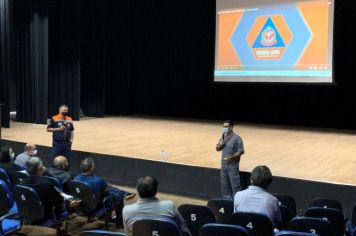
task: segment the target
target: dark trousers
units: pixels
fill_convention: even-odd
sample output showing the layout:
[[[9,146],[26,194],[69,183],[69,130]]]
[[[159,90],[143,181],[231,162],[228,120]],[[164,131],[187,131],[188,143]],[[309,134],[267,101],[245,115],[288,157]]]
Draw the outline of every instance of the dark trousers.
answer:
[[[238,168],[233,168],[229,169],[221,169],[220,174],[220,179],[221,193],[223,198],[228,199],[233,199],[236,192],[240,191],[241,187],[240,181],[240,177]]]
[[[65,142],[59,141],[53,141],[51,152],[51,157],[54,158],[57,156],[63,155],[64,156],[69,160],[71,157],[71,147],[72,143],[69,141],[63,141]]]
[[[122,212],[124,205],[124,199],[129,193],[125,191],[121,190],[117,188],[109,188],[106,192],[106,196],[110,196],[111,202],[110,200],[107,204],[115,207],[115,209],[116,217],[118,221],[122,220]],[[105,206],[108,207],[110,206]]]

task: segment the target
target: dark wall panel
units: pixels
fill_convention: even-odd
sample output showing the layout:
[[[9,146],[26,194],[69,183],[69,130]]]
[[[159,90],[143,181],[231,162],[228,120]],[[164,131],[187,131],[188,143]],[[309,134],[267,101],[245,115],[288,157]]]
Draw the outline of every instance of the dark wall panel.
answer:
[[[106,111],[110,114],[122,114],[122,106],[127,107],[126,112],[132,114],[155,115],[212,119],[225,119],[229,118],[241,121],[265,123],[356,129],[356,117],[355,106],[356,102],[355,53],[356,48],[349,34],[348,25],[356,14],[356,2],[349,0],[336,2],[335,21],[335,37],[334,60],[336,85],[257,84],[241,84],[213,83],[215,24],[215,4],[214,0],[180,1],[176,0],[167,1],[144,0],[146,1],[110,1],[115,10],[106,14],[116,21],[107,22],[111,29],[108,35],[107,54],[107,77],[106,98]]]
[[[206,199],[220,196],[219,173],[219,169],[189,166],[176,164],[167,162],[144,160],[141,159],[84,152],[78,151],[74,151],[70,164],[71,171],[76,174],[80,172],[80,161],[89,156],[94,158],[97,174],[112,183],[127,186],[134,187],[138,178],[147,175],[152,175],[156,177],[159,182],[159,191],[169,193]],[[356,196],[356,186],[319,182],[274,176],[273,181],[268,191],[272,193],[277,193],[290,195],[294,197],[296,201],[298,212],[306,210],[310,201],[315,198],[325,198],[336,199],[340,201],[346,216],[350,217]],[[45,166],[50,166],[50,151],[49,147],[41,146],[37,146],[40,155],[44,161]],[[5,144],[14,148],[16,153],[22,152],[24,143],[1,140],[0,144]],[[243,189],[248,187],[250,177],[250,173],[246,172],[241,172],[241,184]]]

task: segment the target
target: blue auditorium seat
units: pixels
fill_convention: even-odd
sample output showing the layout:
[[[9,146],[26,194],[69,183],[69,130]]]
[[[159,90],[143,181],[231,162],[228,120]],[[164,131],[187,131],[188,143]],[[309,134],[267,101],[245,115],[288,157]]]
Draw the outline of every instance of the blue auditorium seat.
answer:
[[[287,207],[290,212],[290,216],[293,218],[295,217],[297,213],[296,206],[296,202],[293,196],[283,194],[279,194],[275,193],[276,194],[272,194],[278,199],[279,203],[279,205],[283,205]]]
[[[19,218],[18,220],[18,215],[16,203],[14,201],[12,194],[7,185],[3,180],[0,180],[0,217],[0,235],[5,235],[13,233],[20,230],[21,228],[21,224]]]
[[[68,219],[69,213],[65,208],[57,209],[53,209],[53,214],[51,217],[42,219],[45,213],[45,209],[43,204],[40,198],[37,193],[33,188],[25,186],[20,185],[16,185],[13,190],[13,195],[16,202],[21,220],[31,224],[46,227],[56,227],[57,231],[57,235],[62,232],[60,228],[62,222]]]
[[[126,234],[124,233],[118,232],[114,232],[103,230],[86,230],[88,231],[84,231],[79,234],[79,236],[126,236]]]
[[[333,199],[319,198],[315,198],[317,199],[313,199],[309,204],[309,206],[308,208],[314,207],[331,208],[339,210],[342,214],[343,213],[343,209],[341,203],[338,201]]]
[[[321,236],[335,236],[333,227],[331,223],[327,220],[319,219],[321,218],[303,217],[296,217],[291,220],[291,221],[289,225],[289,230],[295,231],[302,232],[317,234]]]
[[[272,236],[273,234],[274,229],[272,223],[269,218],[269,217],[263,214],[246,212],[235,212],[231,217],[230,224],[238,225],[243,227],[248,231],[250,235],[255,236]]]
[[[274,236],[319,236],[318,234],[310,233],[301,232],[293,231],[280,231],[276,233],[275,232]]]
[[[190,204],[183,204],[178,207],[178,210],[186,222],[189,229],[192,235],[193,236],[197,236],[199,235],[199,231],[202,226],[208,223],[216,223],[216,219],[214,214],[212,210],[209,207],[205,206],[196,205]]]
[[[324,220],[328,220],[332,225],[334,230],[334,235],[339,236],[340,236],[344,235],[345,229],[344,215],[338,210],[335,208],[312,207],[306,210],[305,215],[306,217],[310,217],[319,218]]]
[[[288,229],[289,223],[292,218],[289,210],[286,206],[282,205],[280,205],[280,209],[281,215],[282,220],[281,221],[276,223],[276,228],[280,230],[284,230]]]
[[[213,212],[216,218],[216,222],[218,223],[225,224],[229,223],[231,215],[233,214],[234,208],[233,210],[234,204],[233,200],[218,198],[213,198],[208,201],[207,205]]]
[[[249,236],[248,232],[244,227],[236,225],[217,224],[215,223],[208,223],[201,227],[200,231],[199,236]]]
[[[91,217],[95,217],[99,218],[104,217],[105,219],[105,229],[109,229],[109,222],[111,214],[115,207],[113,204],[109,204],[105,203],[110,201],[110,197],[106,197],[101,200],[97,199],[89,184],[81,181],[72,180],[68,182],[68,186],[69,194],[76,198],[81,199],[81,202],[78,211],[79,214],[83,214]]]
[[[179,236],[181,235],[179,230],[177,224],[171,220],[165,219],[142,219],[137,221],[136,221],[133,226],[132,232],[132,236]]]
[[[13,184],[8,174],[5,169],[0,168],[0,180],[3,180],[7,185],[10,190],[12,190],[13,186]]]
[[[21,224],[20,220],[15,217],[16,213],[9,213],[0,217],[0,236],[5,235],[9,235],[14,233],[20,230],[21,228]],[[16,218],[11,218],[14,217]]]

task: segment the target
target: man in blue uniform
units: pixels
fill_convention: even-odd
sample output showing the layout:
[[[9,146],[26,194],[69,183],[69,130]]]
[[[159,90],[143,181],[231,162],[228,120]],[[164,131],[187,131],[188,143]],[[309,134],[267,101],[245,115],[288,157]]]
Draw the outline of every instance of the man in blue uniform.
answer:
[[[221,160],[221,168],[220,177],[221,193],[223,198],[229,199],[233,199],[234,195],[239,191],[241,187],[240,183],[239,166],[240,158],[244,153],[244,149],[243,142],[240,136],[233,132],[233,121],[228,120],[223,122],[223,133],[221,138],[216,146],[216,151],[222,151]]]
[[[57,156],[62,155],[69,159],[71,156],[71,148],[73,140],[74,134],[74,128],[72,118],[68,116],[68,105],[61,105],[59,108],[59,113],[51,118],[48,123],[47,131],[53,133],[53,143],[51,153],[52,158]]]

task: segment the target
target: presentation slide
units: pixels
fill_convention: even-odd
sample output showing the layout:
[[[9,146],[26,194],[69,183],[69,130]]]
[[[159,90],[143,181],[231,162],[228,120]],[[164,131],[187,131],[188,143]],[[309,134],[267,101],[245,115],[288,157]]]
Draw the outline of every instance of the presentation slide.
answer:
[[[273,0],[217,0],[216,23],[216,41],[215,62],[214,81],[219,82],[275,82],[310,83],[333,83],[332,59],[334,2],[326,0],[283,1]]]

